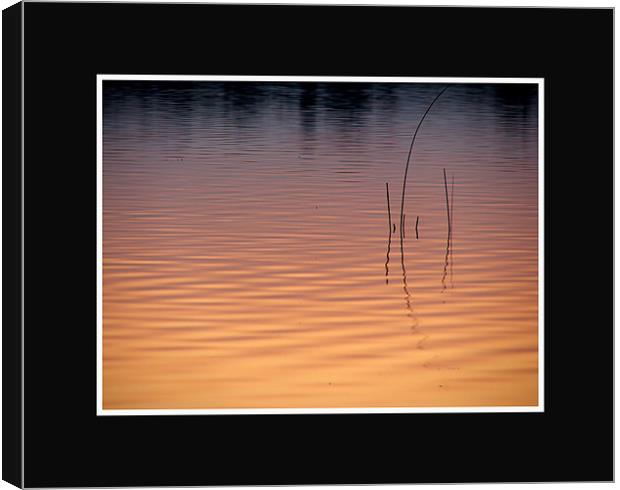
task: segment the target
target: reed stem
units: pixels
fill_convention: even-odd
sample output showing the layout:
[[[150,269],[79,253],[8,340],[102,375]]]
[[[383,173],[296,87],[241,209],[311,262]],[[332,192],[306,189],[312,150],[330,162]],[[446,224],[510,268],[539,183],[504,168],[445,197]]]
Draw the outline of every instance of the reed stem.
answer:
[[[386,181],[387,206],[388,211],[389,227],[389,232],[391,235],[393,229],[392,225],[391,214],[390,204],[389,189],[389,185]]]
[[[448,194],[448,190],[446,174],[445,167],[443,170],[444,184],[446,202],[447,210],[448,228],[449,236],[451,233],[451,216],[449,199]]]
[[[439,98],[449,87],[449,85],[442,89],[440,93],[435,97],[426,110],[426,111],[418,123],[418,124],[413,135],[408,154],[403,181],[401,197],[400,215],[401,237],[403,232],[403,221],[404,207],[405,197],[407,178],[411,156],[415,140],[422,123],[426,117],[430,110],[434,104]]]

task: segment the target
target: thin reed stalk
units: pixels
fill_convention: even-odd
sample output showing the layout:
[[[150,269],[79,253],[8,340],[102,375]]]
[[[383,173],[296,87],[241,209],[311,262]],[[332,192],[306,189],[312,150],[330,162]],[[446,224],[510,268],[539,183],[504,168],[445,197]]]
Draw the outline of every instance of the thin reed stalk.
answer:
[[[450,204],[448,194],[448,188],[447,183],[446,172],[445,167],[443,170],[444,184],[446,202],[447,210],[448,228],[449,236],[451,233],[451,217]]]
[[[389,228],[389,232],[391,235],[393,229],[392,225],[391,214],[390,202],[389,189],[389,185],[386,181],[387,206],[388,212]]]
[[[430,110],[434,104],[439,98],[449,87],[449,85],[442,89],[440,93],[435,97],[426,110],[419,122],[417,126],[413,135],[409,150],[404,173],[401,197],[400,216],[401,237],[403,232],[403,223],[404,207],[406,188],[407,178],[410,162],[412,152],[416,137],[420,128],[422,123],[426,117]]]

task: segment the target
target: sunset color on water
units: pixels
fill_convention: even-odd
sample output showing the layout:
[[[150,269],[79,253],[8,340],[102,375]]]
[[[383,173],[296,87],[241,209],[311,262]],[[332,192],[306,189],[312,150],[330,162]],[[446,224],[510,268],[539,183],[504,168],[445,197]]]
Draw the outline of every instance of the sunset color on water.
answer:
[[[539,403],[539,104],[537,84],[103,81],[103,271],[102,378],[103,409],[197,409],[421,407],[536,407]],[[402,222],[400,213],[405,165],[415,129],[430,104],[446,85],[451,85],[435,102],[416,135],[407,178]]]

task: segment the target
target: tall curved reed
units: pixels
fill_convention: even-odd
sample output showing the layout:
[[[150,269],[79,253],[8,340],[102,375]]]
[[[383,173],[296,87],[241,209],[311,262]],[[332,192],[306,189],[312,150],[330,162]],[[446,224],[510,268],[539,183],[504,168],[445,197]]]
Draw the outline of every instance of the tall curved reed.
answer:
[[[401,198],[400,217],[400,234],[402,239],[403,231],[403,221],[404,207],[405,197],[407,178],[411,156],[416,137],[424,119],[425,119],[433,105],[440,97],[450,86],[448,85],[442,89],[440,93],[435,97],[426,110],[424,114],[418,123],[418,124],[413,135],[408,154],[403,181]]]

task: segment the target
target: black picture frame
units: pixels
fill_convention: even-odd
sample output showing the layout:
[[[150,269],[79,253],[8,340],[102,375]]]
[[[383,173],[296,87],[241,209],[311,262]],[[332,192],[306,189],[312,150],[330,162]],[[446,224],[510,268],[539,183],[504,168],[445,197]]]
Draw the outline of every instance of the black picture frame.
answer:
[[[19,487],[71,487],[500,482],[613,481],[613,323],[612,319],[613,85],[613,9],[594,9],[90,3],[51,3],[25,2],[3,11],[4,188],[3,443],[3,479]],[[393,414],[97,417],[95,407],[96,304],[95,251],[96,75],[103,73],[169,74],[536,77],[545,81],[545,413]]]

